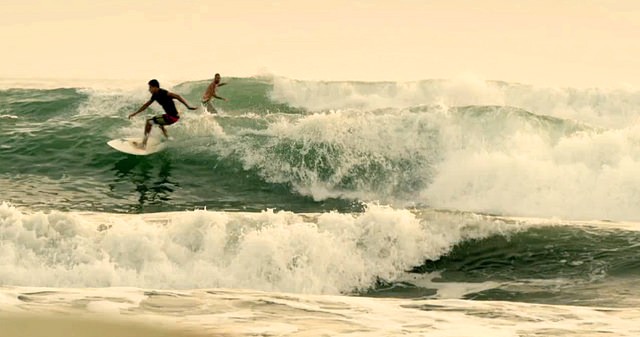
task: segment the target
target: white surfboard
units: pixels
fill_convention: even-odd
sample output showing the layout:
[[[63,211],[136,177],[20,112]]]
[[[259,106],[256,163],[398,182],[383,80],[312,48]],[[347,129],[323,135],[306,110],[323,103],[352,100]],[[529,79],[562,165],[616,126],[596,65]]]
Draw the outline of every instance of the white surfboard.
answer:
[[[148,155],[164,150],[167,146],[166,142],[160,141],[156,139],[149,139],[146,147],[142,150],[137,144],[142,144],[142,138],[122,138],[120,139],[116,139],[110,140],[107,144],[113,148],[121,152],[134,155]]]

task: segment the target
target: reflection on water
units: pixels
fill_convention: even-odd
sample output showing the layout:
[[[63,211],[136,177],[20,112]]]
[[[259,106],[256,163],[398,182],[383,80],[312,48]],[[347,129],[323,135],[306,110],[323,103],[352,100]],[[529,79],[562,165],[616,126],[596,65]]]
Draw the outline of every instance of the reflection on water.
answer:
[[[153,208],[169,204],[172,200],[171,195],[179,185],[171,176],[172,167],[171,158],[167,154],[159,156],[147,157],[127,156],[121,160],[116,162],[112,170],[116,174],[113,183],[109,184],[110,191],[114,193],[131,193],[129,198],[125,195],[121,195],[120,198],[131,199],[134,204],[129,206],[129,210],[141,212],[147,210],[150,205]]]

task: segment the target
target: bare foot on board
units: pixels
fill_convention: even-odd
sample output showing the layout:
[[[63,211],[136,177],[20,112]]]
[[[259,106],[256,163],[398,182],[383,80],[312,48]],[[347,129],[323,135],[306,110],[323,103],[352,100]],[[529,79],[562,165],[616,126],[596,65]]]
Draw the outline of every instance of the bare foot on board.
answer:
[[[136,147],[142,150],[144,150],[145,149],[145,145],[136,141],[132,141],[132,144]]]

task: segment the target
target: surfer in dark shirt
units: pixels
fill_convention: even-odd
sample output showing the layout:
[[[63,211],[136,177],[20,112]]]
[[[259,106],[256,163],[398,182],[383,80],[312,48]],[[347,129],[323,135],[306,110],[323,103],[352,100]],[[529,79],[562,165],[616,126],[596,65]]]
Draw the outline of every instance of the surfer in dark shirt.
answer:
[[[161,105],[165,112],[164,114],[155,116],[146,120],[143,142],[139,146],[144,149],[147,143],[148,137],[154,123],[161,129],[165,137],[169,137],[167,132],[164,126],[173,124],[179,120],[179,114],[173,101],[173,99],[177,99],[182,103],[190,110],[196,110],[196,107],[191,107],[181,96],[160,88],[159,82],[153,79],[148,82],[149,87],[149,91],[152,95],[149,101],[147,102],[135,112],[129,115],[129,119],[133,117],[147,108],[155,101]]]

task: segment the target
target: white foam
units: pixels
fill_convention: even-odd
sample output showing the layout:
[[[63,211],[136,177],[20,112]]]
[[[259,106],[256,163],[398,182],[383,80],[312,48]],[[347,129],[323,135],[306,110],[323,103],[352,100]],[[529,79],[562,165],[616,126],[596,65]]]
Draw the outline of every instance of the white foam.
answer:
[[[452,106],[475,105],[504,105],[504,94],[495,85],[474,79],[458,79],[447,81],[434,80],[413,82],[329,82],[301,81],[278,77],[274,77],[273,82],[273,89],[271,93],[271,98],[276,101],[315,111],[335,109],[356,109],[365,111],[384,108],[401,108],[420,105],[439,105]]]
[[[276,101],[315,111],[338,109],[356,109],[369,111],[384,108],[403,108],[422,105],[435,105],[448,107],[474,105],[486,106],[491,105],[518,107],[536,114],[553,116],[564,119],[577,120],[604,127],[623,127],[630,122],[638,119],[638,107],[640,103],[640,92],[629,89],[587,89],[534,87],[534,86],[487,81],[468,76],[445,80],[429,80],[413,82],[333,82],[301,81],[278,77],[274,77],[271,98]]]
[[[108,298],[104,289],[49,289],[44,293],[36,293],[30,288],[15,288],[10,293],[20,293],[31,300],[15,305],[0,303],[0,308],[4,313],[17,311],[61,314],[48,321],[39,316],[0,316],[3,324],[16,324],[12,317],[28,318],[31,324],[38,324],[42,332],[35,336],[48,336],[47,332],[60,330],[60,326],[51,324],[55,318],[77,317],[86,323],[82,326],[90,332],[91,320],[97,318],[105,319],[104,315],[88,315],[87,308],[76,304],[98,299],[102,302],[112,302],[115,307],[132,296],[140,297],[139,305],[122,310],[122,317],[131,322],[144,322],[163,329],[171,329],[185,333],[191,332],[204,335],[244,336],[249,335],[313,336],[322,335],[338,336],[345,335],[372,336],[437,336],[441,337],[504,336],[553,336],[576,335],[588,337],[606,335],[634,337],[638,334],[637,322],[640,317],[638,308],[581,307],[509,302],[452,300],[410,300],[336,296],[301,295],[234,289],[191,290],[178,293],[137,290],[128,290],[119,295],[117,289],[108,291]],[[104,329],[105,323],[95,321],[95,329]],[[0,293],[7,291],[0,287]],[[144,336],[161,335],[157,333]]]
[[[76,287],[130,286],[179,289],[185,288],[233,287],[305,293],[332,294],[369,288],[379,277],[392,282],[414,266],[421,265],[425,259],[436,259],[462,240],[510,231],[518,230],[518,226],[474,216],[424,216],[420,219],[415,213],[371,204],[363,214],[326,213],[311,215],[300,215],[288,212],[232,213],[202,211],[132,215],[69,213],[30,213],[2,204],[0,208],[0,285]]]
[[[267,130],[253,131],[260,143],[238,140],[229,145],[239,154],[246,169],[257,168],[267,181],[279,183],[284,182],[292,184],[296,191],[320,200],[330,197],[351,197],[363,200],[381,200],[387,203],[393,203],[396,197],[404,197],[402,189],[410,189],[403,179],[421,181],[430,175],[429,161],[438,155],[438,145],[434,140],[431,120],[435,117],[431,114],[421,114],[409,112],[372,114],[360,111],[346,110],[293,117],[282,117],[269,124]],[[347,180],[354,186],[344,186]],[[412,167],[398,167],[407,164]]]
[[[590,131],[575,133],[562,137],[556,142],[534,132],[518,131],[510,135],[506,133],[501,142],[485,142],[476,146],[470,146],[473,139],[465,135],[463,130],[457,129],[448,135],[449,142],[444,160],[436,166],[433,182],[422,192],[422,198],[435,207],[453,208],[474,211],[541,217],[558,217],[576,219],[640,220],[640,210],[636,207],[640,200],[638,189],[640,179],[637,174],[640,169],[640,149],[632,144],[640,142],[638,125],[631,125],[627,128],[602,132]]]
[[[412,285],[427,289],[432,289],[437,291],[434,295],[429,296],[430,299],[463,299],[466,294],[477,293],[482,291],[501,287],[503,284],[494,281],[476,282],[437,282],[433,280],[441,277],[440,272],[431,272],[433,273],[417,274],[406,274],[402,280],[411,283]]]

